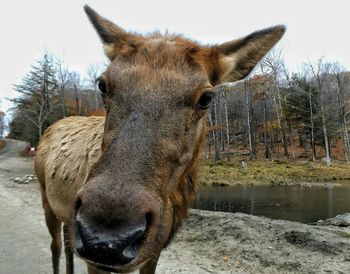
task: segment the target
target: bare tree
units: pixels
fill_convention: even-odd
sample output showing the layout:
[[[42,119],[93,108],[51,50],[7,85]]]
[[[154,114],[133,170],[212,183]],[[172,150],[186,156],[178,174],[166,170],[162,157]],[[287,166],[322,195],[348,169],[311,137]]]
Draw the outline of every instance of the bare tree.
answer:
[[[67,113],[65,99],[65,92],[70,80],[70,77],[68,68],[64,65],[64,61],[63,58],[59,58],[57,57],[55,61],[57,72],[57,77],[58,91],[59,91],[62,108],[62,113],[63,117],[66,117]]]
[[[308,93],[309,102],[309,106],[310,124],[311,139],[312,155],[312,160],[315,161],[316,157],[315,145],[314,134],[315,131],[314,128],[313,105],[312,93],[310,89]]]
[[[269,76],[265,74],[265,68],[261,62],[260,66],[261,72],[261,76],[260,87],[262,96],[263,106],[263,120],[264,128],[263,132],[264,144],[264,154],[266,159],[271,159],[271,152],[273,152],[272,143],[272,131],[271,134],[270,138],[271,144],[271,150],[270,152],[268,141],[268,123],[267,118],[268,120],[267,99],[267,93]]]
[[[281,66],[281,72],[283,75],[286,89],[287,88],[291,88],[292,86],[292,82],[290,78],[290,74],[284,62],[283,62]],[[292,153],[293,160],[294,159],[296,158],[296,155],[293,140],[293,130],[291,125],[288,121],[285,112],[285,119],[289,132],[289,141]],[[285,105],[285,100],[284,103]]]
[[[339,109],[340,118],[340,122],[342,130],[343,139],[344,147],[344,157],[347,163],[349,163],[350,146],[348,130],[347,126],[347,122],[346,113],[347,115],[346,106],[346,101],[345,96],[346,88],[349,84],[349,77],[346,77],[345,69],[338,63],[334,63],[331,65],[331,69],[336,80],[338,105]]]
[[[272,76],[271,95],[273,102],[277,119],[278,126],[284,150],[284,155],[288,157],[289,156],[288,149],[288,145],[286,135],[286,121],[284,111],[282,105],[283,99],[280,90],[278,78],[284,65],[282,57],[282,49],[278,50],[274,49],[275,50],[270,51],[267,56],[265,56],[262,62],[262,66],[268,69],[267,73]]]
[[[271,153],[268,144],[268,135],[267,137],[268,131],[267,114],[267,103],[266,92],[263,88],[263,111],[264,127],[263,134],[264,138],[265,156],[266,159],[271,159]]]
[[[322,59],[319,59],[317,63],[318,64],[312,64],[310,61],[308,64],[310,71],[316,82],[316,83],[318,90],[320,107],[320,111],[322,122],[324,141],[325,154],[325,159],[328,166],[332,165],[331,164],[330,154],[329,147],[329,143],[327,127],[326,122],[324,106],[323,97],[325,82],[327,76],[328,76],[330,68],[330,64],[329,63],[325,63]]]
[[[253,159],[254,155],[254,153],[252,143],[252,136],[250,112],[251,106],[250,100],[250,96],[249,87],[248,89],[249,83],[247,78],[246,80],[245,78],[244,83],[245,102],[247,121],[248,135],[249,149],[250,159]]]
[[[230,160],[230,139],[229,122],[228,114],[227,99],[227,92],[224,86],[223,85],[222,90],[223,99],[224,109],[225,123],[226,133],[227,151],[227,159]]]
[[[216,138],[215,134],[213,121],[212,118],[212,114],[211,112],[213,111],[210,111],[207,116],[208,116],[208,122],[210,127],[210,131],[212,134],[212,139],[215,146],[216,143]],[[211,153],[211,140],[209,136],[207,137],[209,137],[208,144],[208,158],[210,157]]]
[[[219,130],[218,126],[219,124],[219,119],[220,101],[220,92],[217,92],[216,96],[213,103],[213,108],[212,113],[214,117],[212,119],[215,124],[214,129],[215,139],[214,137],[215,147],[215,160],[217,161],[221,160],[221,146]]]
[[[80,76],[79,74],[75,72],[70,72],[68,78],[69,76],[69,82],[68,82],[71,87],[73,87],[75,96],[76,108],[76,113],[77,115],[81,115],[81,110],[82,102],[81,97],[80,80]]]
[[[99,109],[101,106],[100,97],[96,87],[96,81],[99,76],[100,76],[102,69],[103,66],[99,64],[91,64],[87,69],[87,81],[90,88],[94,91],[95,101],[95,110]]]

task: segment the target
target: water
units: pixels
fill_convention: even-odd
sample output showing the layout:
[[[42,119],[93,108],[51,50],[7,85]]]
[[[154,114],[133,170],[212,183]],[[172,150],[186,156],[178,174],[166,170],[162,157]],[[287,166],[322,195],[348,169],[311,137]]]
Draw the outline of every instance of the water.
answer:
[[[265,216],[275,219],[282,219],[302,222],[307,223],[314,222],[318,220],[330,218],[343,213],[350,212],[350,183],[346,184],[326,187],[322,185],[309,187],[268,185],[259,186],[241,185],[230,187],[202,186],[192,207],[195,208],[215,211],[236,212],[241,212],[254,215]]]

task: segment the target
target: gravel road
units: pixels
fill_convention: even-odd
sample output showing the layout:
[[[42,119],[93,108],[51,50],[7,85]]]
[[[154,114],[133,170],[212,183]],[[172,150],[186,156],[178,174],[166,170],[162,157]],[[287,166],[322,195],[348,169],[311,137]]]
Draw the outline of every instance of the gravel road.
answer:
[[[186,222],[171,245],[163,252],[156,273],[335,273],[350,273],[350,227],[348,222],[342,222],[342,227],[334,226],[334,222],[324,222],[322,226],[314,226],[280,220],[275,220],[242,214],[218,213],[196,210],[191,210],[191,216]],[[17,184],[10,180],[11,177],[19,177],[33,173],[33,160],[19,157],[19,152],[27,145],[23,142],[12,140],[6,140],[6,146],[0,152],[0,274],[51,273],[50,240],[44,221],[38,185],[35,180],[27,184]],[[76,273],[86,273],[84,264],[81,260],[75,259]],[[61,270],[64,270],[64,263],[62,259]]]
[[[28,145],[24,142],[15,140],[6,139],[6,144],[4,148],[0,150],[0,274],[51,273],[50,237],[46,228],[43,212],[41,206],[41,198],[37,181],[33,181],[28,184],[17,184],[10,180],[11,177],[22,177],[33,172],[33,159],[20,157],[18,153]],[[85,265],[77,259],[77,273],[85,273]],[[65,263],[62,261],[62,271]]]

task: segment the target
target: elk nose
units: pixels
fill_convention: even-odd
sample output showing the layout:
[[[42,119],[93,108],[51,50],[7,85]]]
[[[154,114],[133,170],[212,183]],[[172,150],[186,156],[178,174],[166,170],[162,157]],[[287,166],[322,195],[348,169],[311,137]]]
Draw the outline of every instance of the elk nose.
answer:
[[[89,225],[78,212],[76,226],[76,250],[79,255],[87,259],[97,263],[110,266],[117,265],[123,265],[128,263],[136,257],[139,249],[144,239],[147,225],[146,216],[135,223],[131,224],[120,224],[106,227],[102,225]]]

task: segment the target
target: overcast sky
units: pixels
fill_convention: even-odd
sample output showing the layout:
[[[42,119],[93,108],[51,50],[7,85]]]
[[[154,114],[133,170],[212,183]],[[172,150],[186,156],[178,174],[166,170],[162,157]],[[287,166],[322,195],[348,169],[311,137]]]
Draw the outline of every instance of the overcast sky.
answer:
[[[259,29],[278,24],[284,24],[288,27],[287,32],[279,46],[283,47],[285,59],[289,67],[296,69],[302,63],[308,60],[315,60],[323,56],[328,60],[341,62],[348,70],[350,66],[350,40],[349,36],[350,18],[350,0],[335,0],[331,1],[323,0],[255,0],[243,1],[225,0],[203,1],[175,0],[171,1],[159,0],[136,1],[76,0],[62,0],[58,1],[40,0],[23,1],[11,0],[1,5],[0,28],[1,39],[0,62],[0,109],[5,110],[10,106],[5,97],[16,97],[12,85],[20,82],[23,76],[29,72],[31,65],[41,58],[46,51],[63,56],[70,69],[85,75],[87,65],[101,62],[103,58],[102,48],[99,40],[83,12],[83,5],[88,4],[98,12],[125,29],[145,33],[156,29],[179,33],[204,43],[212,44],[234,39]]]

